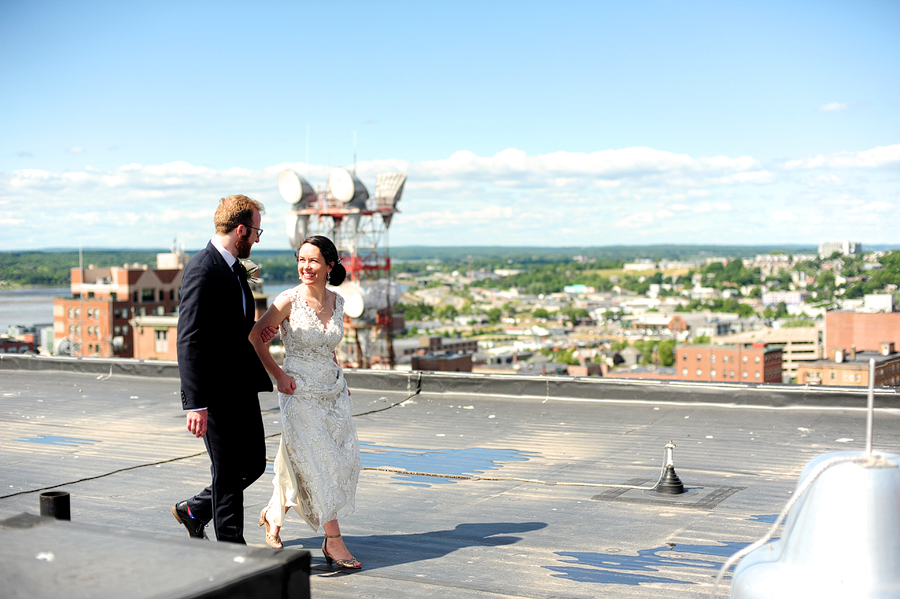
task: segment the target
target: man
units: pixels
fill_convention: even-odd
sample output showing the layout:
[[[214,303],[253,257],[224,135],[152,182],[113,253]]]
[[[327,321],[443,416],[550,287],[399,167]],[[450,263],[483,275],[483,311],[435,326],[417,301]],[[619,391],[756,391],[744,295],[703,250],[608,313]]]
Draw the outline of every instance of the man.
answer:
[[[203,438],[211,461],[212,484],[198,494],[173,506],[172,511],[177,521],[184,525],[191,537],[206,538],[205,525],[213,521],[217,540],[244,544],[243,491],[263,474],[266,466],[265,439],[258,397],[259,391],[272,391],[272,384],[247,337],[254,323],[254,303],[245,272],[237,259],[249,257],[252,245],[260,239],[262,204],[243,195],[233,195],[221,200],[214,217],[215,234],[207,247],[192,258],[184,271],[179,314],[177,348],[183,410],[187,410],[187,429],[198,438]]]

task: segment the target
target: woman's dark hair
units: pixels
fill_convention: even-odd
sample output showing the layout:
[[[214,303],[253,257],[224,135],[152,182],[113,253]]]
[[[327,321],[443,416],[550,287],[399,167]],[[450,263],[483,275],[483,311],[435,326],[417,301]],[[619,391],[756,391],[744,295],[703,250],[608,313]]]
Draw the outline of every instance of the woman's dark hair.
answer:
[[[346,268],[341,264],[339,255],[334,244],[329,238],[319,235],[307,237],[294,252],[296,260],[298,258],[300,247],[307,244],[311,244],[319,249],[327,265],[332,266],[332,270],[329,275],[329,284],[333,286],[338,286],[346,279]]]

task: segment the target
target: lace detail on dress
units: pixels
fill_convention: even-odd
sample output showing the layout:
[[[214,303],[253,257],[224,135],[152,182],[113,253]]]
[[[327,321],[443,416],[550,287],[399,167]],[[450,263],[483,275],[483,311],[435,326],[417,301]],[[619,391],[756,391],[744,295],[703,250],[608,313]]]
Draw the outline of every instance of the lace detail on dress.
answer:
[[[361,466],[356,431],[352,419],[352,403],[342,371],[335,361],[333,352],[343,336],[343,298],[336,294],[333,315],[324,325],[296,288],[287,292],[291,302],[291,314],[280,326],[285,348],[284,371],[297,382],[294,395],[279,394],[282,411],[283,435],[275,465],[275,491],[271,503],[283,515],[285,506],[293,506],[314,531],[323,523],[353,512],[355,505],[355,491]]]

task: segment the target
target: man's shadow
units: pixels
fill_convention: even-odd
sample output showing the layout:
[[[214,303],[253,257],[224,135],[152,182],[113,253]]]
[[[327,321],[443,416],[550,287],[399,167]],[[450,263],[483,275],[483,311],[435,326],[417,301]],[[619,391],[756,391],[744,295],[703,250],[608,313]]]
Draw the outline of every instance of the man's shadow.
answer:
[[[458,524],[454,530],[443,530],[421,533],[372,535],[366,536],[346,536],[345,540],[349,549],[363,563],[365,571],[385,567],[439,558],[462,548],[477,546],[495,546],[512,545],[523,538],[509,535],[528,532],[545,528],[548,524],[540,522],[492,522]],[[282,541],[286,548],[301,546],[306,549],[314,550],[321,546],[322,534],[316,536]],[[313,558],[313,569],[325,568],[324,557]]]

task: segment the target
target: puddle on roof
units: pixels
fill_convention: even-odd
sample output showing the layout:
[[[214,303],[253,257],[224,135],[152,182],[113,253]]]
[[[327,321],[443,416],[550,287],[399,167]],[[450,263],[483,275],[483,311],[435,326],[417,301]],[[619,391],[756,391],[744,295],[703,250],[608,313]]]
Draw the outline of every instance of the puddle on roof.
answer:
[[[577,582],[607,584],[637,585],[643,583],[693,584],[693,580],[677,579],[678,571],[687,568],[705,570],[715,573],[730,556],[747,546],[749,543],[729,542],[724,544],[708,545],[674,544],[639,551],[637,556],[614,553],[576,552],[557,552],[569,566],[543,566],[554,573],[554,577],[563,578]]]
[[[41,435],[37,437],[16,439],[16,441],[52,445],[57,445],[73,447],[77,446],[94,444],[100,441],[94,440],[54,436]]]
[[[768,515],[753,515],[747,520],[750,521],[761,522],[770,524],[774,524],[777,520],[779,516],[778,514],[772,514]]]
[[[477,475],[500,468],[499,462],[528,460],[532,453],[517,450],[478,448],[454,449],[422,449],[382,446],[360,441],[362,465],[366,467],[376,468],[380,467],[399,468],[411,471],[442,475]],[[401,482],[391,483],[413,486],[429,486],[433,484],[450,484],[457,480],[432,476],[397,474],[391,477]]]

